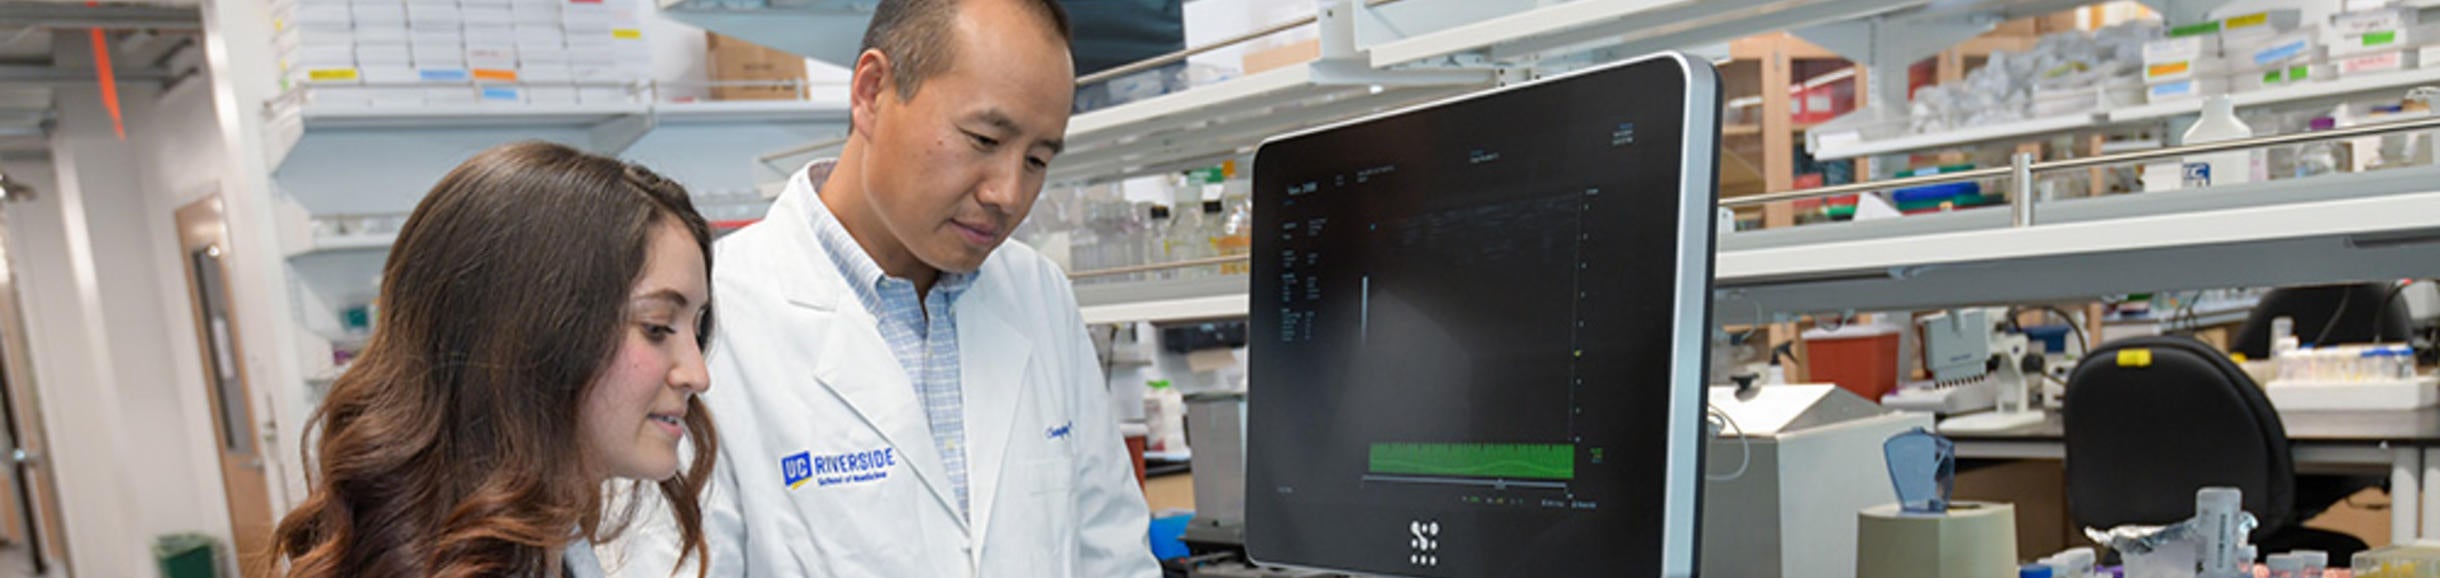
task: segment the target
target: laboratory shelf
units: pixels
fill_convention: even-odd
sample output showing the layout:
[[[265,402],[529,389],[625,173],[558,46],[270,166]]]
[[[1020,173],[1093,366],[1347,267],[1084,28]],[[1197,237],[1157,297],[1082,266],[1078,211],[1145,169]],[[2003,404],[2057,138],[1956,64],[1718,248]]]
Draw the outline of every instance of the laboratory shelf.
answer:
[[[1249,277],[1243,275],[1078,284],[1075,290],[1084,321],[1089,324],[1137,322],[1162,323],[1245,317],[1248,310]]]
[[[2057,133],[2137,123],[2199,113],[2203,100],[2193,99],[1967,128],[1943,132],[1869,139],[1843,119],[1808,133],[1809,148],[1817,159],[1830,160],[1921,151],[2014,140]],[[2234,94],[2231,101],[2240,109],[2270,105],[2303,103],[2396,90],[2402,96],[2404,90],[2440,82],[2440,67],[2342,79]],[[1870,113],[1861,111],[1850,115],[1860,120]]]
[[[1957,130],[1868,140],[1863,138],[1859,129],[1824,128],[1808,134],[1813,156],[1820,160],[1832,160],[1924,150],[1931,150],[2049,134],[2095,127],[2101,125],[2103,114],[2089,112],[2068,115],[1978,126]]]
[[[1877,221],[1843,223],[1726,235],[1717,261],[1718,315],[1723,323],[1748,322],[1756,311],[1775,313],[1936,308],[1962,305],[2083,299],[2106,294],[2422,277],[2440,274],[2440,264],[2427,257],[2440,238],[2440,192],[2430,188],[2440,169],[2430,167],[2216,188],[2046,202],[2037,205],[2035,226],[2012,227],[2005,207]]]
[[[2263,105],[2306,102],[2322,99],[2351,96],[2387,90],[2397,90],[2402,97],[2406,90],[2440,81],[2440,67],[2401,71],[2256,91],[2231,95],[2233,104],[2240,109]],[[2202,101],[2198,99],[2130,107],[2112,111],[2108,115],[2110,122],[2123,123],[2200,113]]]
[[[1478,22],[1367,46],[1372,66],[1389,67],[1466,54],[1479,54],[1494,60],[1508,60],[1556,49],[1605,43],[1619,54],[1634,54],[1698,46],[1766,32],[1791,29],[1928,5],[1930,0],[1575,0],[1536,8]]]
[[[1320,61],[1289,66],[1077,115],[1069,122],[1065,151],[1050,170],[1049,181],[1109,180],[1187,169],[1250,153],[1263,139],[1308,128],[1490,87],[1495,80],[1493,71],[1473,69],[1370,70],[1355,63]]]

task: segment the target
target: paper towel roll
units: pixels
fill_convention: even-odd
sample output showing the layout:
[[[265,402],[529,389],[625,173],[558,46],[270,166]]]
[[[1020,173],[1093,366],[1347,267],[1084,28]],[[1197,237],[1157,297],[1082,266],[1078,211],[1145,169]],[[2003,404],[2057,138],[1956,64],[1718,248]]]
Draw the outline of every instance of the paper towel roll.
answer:
[[[2014,578],[2017,568],[2014,506],[2002,503],[1956,502],[1946,514],[1930,515],[1904,513],[1896,503],[1868,508],[1858,513],[1857,578]]]

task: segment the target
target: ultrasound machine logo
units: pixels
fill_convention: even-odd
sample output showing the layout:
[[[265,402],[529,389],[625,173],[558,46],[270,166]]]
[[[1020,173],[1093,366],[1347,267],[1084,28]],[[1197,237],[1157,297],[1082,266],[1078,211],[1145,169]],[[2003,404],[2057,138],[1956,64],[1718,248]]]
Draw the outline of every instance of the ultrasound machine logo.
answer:
[[[1437,556],[1439,527],[1436,521],[1412,521],[1409,528],[1411,537],[1410,544],[1411,553],[1410,563],[1417,566],[1436,567],[1438,560]]]

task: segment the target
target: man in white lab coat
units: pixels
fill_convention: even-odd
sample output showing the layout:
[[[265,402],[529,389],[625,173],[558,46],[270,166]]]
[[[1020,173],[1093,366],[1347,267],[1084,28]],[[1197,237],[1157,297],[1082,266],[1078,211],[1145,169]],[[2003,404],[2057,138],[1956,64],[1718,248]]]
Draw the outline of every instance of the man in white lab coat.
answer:
[[[851,137],[835,161],[817,161],[793,177],[765,220],[719,241],[712,299],[717,310],[708,362],[717,393],[704,397],[721,433],[718,471],[703,503],[710,576],[1155,578],[1160,573],[1147,545],[1148,512],[1116,425],[1104,380],[1066,277],[1054,264],[1021,244],[1002,244],[1039,196],[1046,166],[1060,149],[1074,88],[1065,17],[1054,0],[882,0],[853,73]],[[661,576],[676,558],[674,528],[663,519],[604,550],[622,577]]]

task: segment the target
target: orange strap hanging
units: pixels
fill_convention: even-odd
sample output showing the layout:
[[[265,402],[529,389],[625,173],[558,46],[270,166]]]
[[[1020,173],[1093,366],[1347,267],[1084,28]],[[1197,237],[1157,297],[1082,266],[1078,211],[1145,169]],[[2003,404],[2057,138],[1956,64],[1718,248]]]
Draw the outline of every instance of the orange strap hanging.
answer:
[[[107,36],[101,27],[93,27],[89,31],[101,96],[113,123],[113,127],[119,141],[124,141],[126,136],[112,63],[108,47]],[[98,7],[98,2],[89,1],[85,4],[89,7]]]

